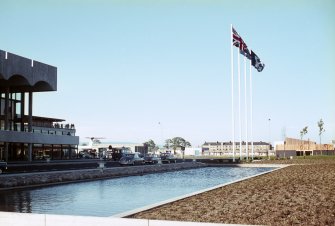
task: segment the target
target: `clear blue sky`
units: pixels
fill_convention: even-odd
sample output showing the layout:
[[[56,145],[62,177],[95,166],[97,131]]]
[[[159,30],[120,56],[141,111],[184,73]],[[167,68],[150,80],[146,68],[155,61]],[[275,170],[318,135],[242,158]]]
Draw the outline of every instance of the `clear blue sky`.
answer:
[[[151,138],[157,143],[175,136],[182,136],[196,146],[206,141],[231,141],[231,86],[230,63],[230,24],[233,24],[248,46],[254,50],[266,65],[262,73],[253,70],[253,89],[254,141],[282,140],[284,130],[287,136],[298,138],[300,130],[305,126],[310,127],[306,138],[318,141],[317,121],[322,118],[325,123],[324,141],[330,142],[335,136],[335,2],[330,0],[240,1],[121,1],[74,0],[70,1],[20,0],[1,0],[0,5],[0,18],[1,24],[0,49],[56,66],[58,70],[58,92],[39,93],[34,96],[34,115],[67,119],[67,123],[75,123],[78,135],[82,138],[89,136],[102,136],[111,141],[122,141],[143,142]],[[236,139],[238,139],[238,127],[236,123]]]

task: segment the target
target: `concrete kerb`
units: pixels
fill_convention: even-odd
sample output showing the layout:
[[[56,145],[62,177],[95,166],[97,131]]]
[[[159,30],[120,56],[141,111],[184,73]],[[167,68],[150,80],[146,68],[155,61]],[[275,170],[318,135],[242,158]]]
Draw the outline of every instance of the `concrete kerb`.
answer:
[[[58,225],[67,226],[83,226],[81,225],[90,226],[92,225],[107,226],[115,225],[120,226],[171,226],[169,225],[178,226],[219,226],[223,225],[238,226],[241,224],[226,224],[212,223],[192,222],[170,221],[155,220],[139,219],[130,219],[122,218],[104,217],[82,216],[57,215],[47,214],[16,213],[10,212],[0,212],[0,225],[13,226],[60,226]]]
[[[277,164],[253,164],[253,166],[252,166],[245,164],[238,164],[239,165],[238,167],[268,167],[274,167],[275,169],[265,172],[264,172],[254,175],[240,179],[234,181],[221,184],[205,189],[180,196],[160,202],[132,210],[113,215],[110,217],[118,217],[120,218],[130,216],[135,214],[141,212],[155,208],[166,204],[180,200],[196,195],[213,190],[219,188],[232,184],[256,177],[273,172],[280,169],[284,168],[291,165]]]
[[[285,168],[285,167],[294,165],[296,164],[259,164],[252,163],[248,164],[237,164],[236,167],[253,168],[268,168],[266,167],[273,168]]]

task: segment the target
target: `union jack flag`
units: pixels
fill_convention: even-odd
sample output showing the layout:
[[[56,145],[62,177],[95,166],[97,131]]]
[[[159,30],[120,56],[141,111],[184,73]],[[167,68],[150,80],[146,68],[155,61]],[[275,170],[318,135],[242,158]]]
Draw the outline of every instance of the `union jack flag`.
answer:
[[[251,50],[251,62],[254,67],[259,71],[257,72],[261,72],[264,69],[265,65],[265,64],[261,62],[260,58]]]
[[[251,59],[250,52],[248,49],[247,45],[246,44],[241,37],[236,31],[233,27],[232,29],[232,36],[233,40],[232,38],[233,43],[232,44],[240,49],[240,53],[245,56],[250,60]]]

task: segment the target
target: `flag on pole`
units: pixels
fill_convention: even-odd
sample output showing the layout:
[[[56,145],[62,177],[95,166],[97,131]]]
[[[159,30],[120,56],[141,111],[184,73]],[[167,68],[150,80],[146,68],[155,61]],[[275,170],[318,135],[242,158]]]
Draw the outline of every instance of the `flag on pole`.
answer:
[[[264,69],[265,65],[265,64],[261,62],[260,58],[251,50],[251,61],[252,65],[256,68],[258,72],[260,72]]]
[[[246,57],[250,60],[251,59],[250,52],[248,49],[247,45],[246,44],[241,37],[232,26],[232,36],[233,36],[232,38],[233,42],[232,44],[240,49],[240,54],[244,55]]]

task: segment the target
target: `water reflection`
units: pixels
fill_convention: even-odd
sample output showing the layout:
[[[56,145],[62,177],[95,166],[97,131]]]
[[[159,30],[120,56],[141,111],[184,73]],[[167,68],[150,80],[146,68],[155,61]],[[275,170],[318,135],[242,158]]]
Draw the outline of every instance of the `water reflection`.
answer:
[[[186,170],[180,171],[146,175],[79,183],[68,184],[49,187],[21,190],[0,192],[0,211],[4,211],[34,213],[45,213],[75,215],[104,216],[109,216],[182,195],[249,176],[272,169],[273,168],[231,168],[209,167],[207,168]]]
[[[5,194],[1,194],[0,197],[0,209],[12,212],[26,212],[30,213],[32,211],[31,208],[31,202],[30,193],[28,192],[15,193],[7,192],[2,192]]]

